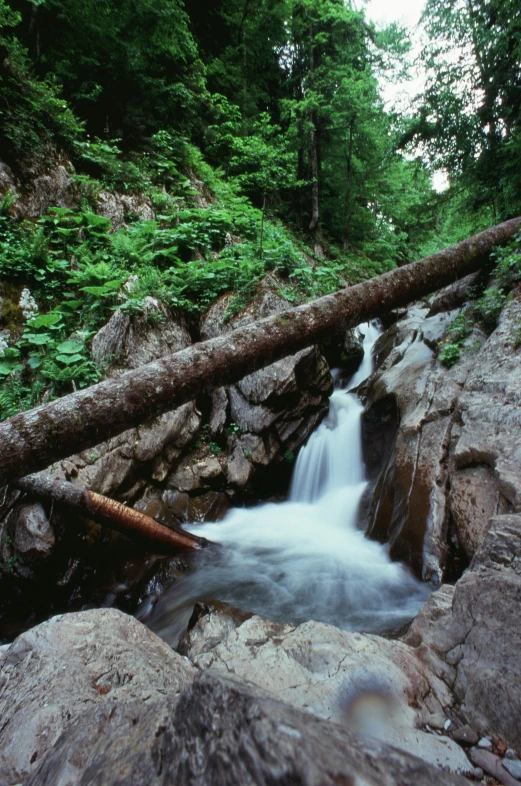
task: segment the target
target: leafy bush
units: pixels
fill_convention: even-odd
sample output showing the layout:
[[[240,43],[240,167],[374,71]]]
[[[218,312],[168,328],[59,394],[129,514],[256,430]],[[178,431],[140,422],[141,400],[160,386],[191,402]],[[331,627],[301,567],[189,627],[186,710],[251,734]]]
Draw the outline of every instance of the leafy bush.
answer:
[[[489,289],[484,292],[482,297],[476,302],[475,307],[476,312],[481,322],[488,331],[492,331],[496,327],[498,319],[506,300],[506,294],[503,289]]]
[[[447,339],[441,343],[441,348],[438,355],[438,359],[447,367],[451,367],[457,363],[461,356],[461,351],[463,343],[470,333],[472,328],[472,323],[465,311],[461,311],[451,323],[447,330]]]

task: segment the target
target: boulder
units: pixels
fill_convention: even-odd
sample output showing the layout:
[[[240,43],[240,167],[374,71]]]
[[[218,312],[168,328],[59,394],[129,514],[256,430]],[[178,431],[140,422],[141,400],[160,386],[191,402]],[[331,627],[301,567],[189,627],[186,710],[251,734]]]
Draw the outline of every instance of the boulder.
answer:
[[[44,507],[38,502],[27,502],[16,504],[16,500],[19,496],[19,492],[10,492],[11,504],[5,508],[12,507],[0,529],[0,552],[2,564],[2,570],[6,573],[25,579],[34,579],[53,551],[55,543],[55,534]]]
[[[392,557],[406,560],[418,575],[440,581],[451,560],[472,559],[484,537],[490,516],[521,510],[521,453],[515,437],[521,425],[521,374],[512,336],[521,317],[521,290],[507,302],[496,329],[488,339],[476,326],[465,341],[460,361],[450,368],[443,367],[435,355],[456,311],[431,313],[423,304],[415,305],[380,338],[375,347],[379,368],[363,389],[369,406],[365,415],[366,459],[373,477],[365,498],[366,522],[370,536],[390,543]],[[383,460],[376,461],[373,434],[378,433],[384,452]],[[391,423],[384,427],[384,417]]]
[[[143,707],[167,695],[175,696],[192,680],[195,672],[187,660],[173,652],[166,644],[133,618],[114,610],[100,609],[56,617],[18,637],[12,645],[0,653],[0,783],[9,785],[20,784],[37,767],[65,730],[87,710],[104,705],[108,715],[132,701]]]
[[[210,415],[210,434],[214,436],[223,432],[227,421],[233,430],[229,441],[226,474],[228,483],[236,489],[245,490],[253,483],[259,468],[279,463],[288,455],[300,447],[326,412],[328,398],[332,389],[332,381],[326,360],[314,346],[281,360],[247,376],[235,385],[214,391]],[[206,340],[253,321],[287,309],[291,305],[269,287],[275,283],[267,279],[255,299],[245,312],[231,319],[226,319],[231,296],[222,297],[205,315],[201,327],[201,339]]]
[[[373,786],[463,786],[465,780],[457,776],[441,773],[408,753],[396,750],[375,740],[365,739],[338,725],[291,708],[254,687],[225,676],[207,673],[198,676],[176,701],[169,698],[149,702],[125,701],[111,712],[105,707],[92,708],[69,728],[27,782],[26,786],[119,786],[126,784],[213,786],[266,786],[273,784],[297,784],[301,786],[336,786],[361,783]]]
[[[330,625],[311,621],[297,627],[279,624],[258,616],[239,616],[232,614],[225,604],[209,604],[208,610],[180,642],[179,651],[188,656],[197,668],[231,675],[254,684],[285,702],[322,718],[350,726],[447,769],[464,773],[469,769],[469,763],[461,748],[448,738],[430,734],[418,729],[422,716],[440,711],[453,702],[446,684],[418,659],[414,650],[401,642],[388,640],[377,636],[342,631]]]
[[[455,696],[470,726],[484,735],[503,740],[517,750],[521,750],[521,727],[519,721],[519,708],[521,704],[521,687],[519,681],[519,653],[521,645],[521,568],[519,558],[521,551],[521,516],[509,514],[492,518],[486,535],[477,551],[469,569],[454,587],[443,587],[431,597],[414,622],[404,641],[416,649],[419,658],[453,688]]]
[[[80,188],[71,178],[72,166],[68,160],[55,166],[43,174],[38,174],[31,179],[26,190],[17,206],[16,211],[21,218],[38,218],[48,212],[51,207],[74,209],[78,207],[80,200]]]
[[[103,190],[98,193],[97,199],[96,212],[100,215],[110,220],[114,230],[117,230],[126,225],[126,221],[131,220],[155,220],[155,213],[153,207],[149,199],[142,195],[121,194],[117,192],[112,192]]]

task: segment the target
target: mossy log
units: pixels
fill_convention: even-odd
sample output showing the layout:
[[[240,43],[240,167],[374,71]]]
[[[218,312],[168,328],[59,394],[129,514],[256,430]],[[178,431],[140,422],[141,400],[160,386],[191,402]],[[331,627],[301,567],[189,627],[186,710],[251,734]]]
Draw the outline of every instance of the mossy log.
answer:
[[[174,409],[205,392],[237,381],[247,375],[305,347],[404,305],[439,289],[487,265],[491,249],[509,241],[519,229],[521,217],[503,223],[436,254],[307,304],[245,326],[211,340],[200,343],[131,371],[116,379],[109,379],[89,388],[15,416],[0,425],[0,483],[43,469],[58,460],[94,446],[160,414]]]

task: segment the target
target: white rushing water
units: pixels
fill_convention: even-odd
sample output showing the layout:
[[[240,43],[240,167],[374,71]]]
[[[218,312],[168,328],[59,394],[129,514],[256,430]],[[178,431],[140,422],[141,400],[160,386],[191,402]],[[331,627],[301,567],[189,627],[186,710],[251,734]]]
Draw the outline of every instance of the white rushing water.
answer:
[[[362,325],[365,355],[360,368],[343,389],[340,376],[330,400],[329,414],[301,450],[296,464],[288,503],[264,504],[254,508],[232,510],[222,522],[201,525],[196,533],[220,544],[221,548],[208,548],[198,559],[196,569],[179,580],[161,596],[146,624],[174,644],[183,630],[195,602],[200,599],[225,601],[278,621],[298,623],[310,619],[324,621],[345,629],[380,632],[396,628],[413,617],[428,595],[428,588],[415,579],[404,565],[390,561],[386,547],[367,538],[357,526],[358,508],[367,484],[362,456],[361,419],[363,408],[356,395],[349,392],[372,373],[372,348],[379,334],[373,325]]]

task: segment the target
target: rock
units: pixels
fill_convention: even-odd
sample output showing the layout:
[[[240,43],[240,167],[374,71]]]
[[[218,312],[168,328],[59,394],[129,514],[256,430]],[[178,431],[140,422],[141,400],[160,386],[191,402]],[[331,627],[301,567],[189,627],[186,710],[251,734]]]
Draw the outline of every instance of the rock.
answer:
[[[0,535],[0,553],[3,571],[25,579],[34,579],[53,551],[55,543],[55,534],[45,510],[40,502],[28,503],[15,504],[8,516]],[[15,494],[11,501],[13,503],[19,495]]]
[[[133,701],[122,703],[111,712],[104,707],[94,708],[70,727],[27,782],[27,786],[115,786],[123,783],[162,786],[181,783],[193,786],[266,786],[273,784],[298,784],[302,786],[326,786],[354,784],[373,786],[461,786],[466,782],[457,776],[441,773],[410,755],[373,740],[366,740],[335,724],[289,707],[254,688],[222,675],[200,674],[175,702],[170,697],[146,703]]]
[[[324,623],[308,622],[297,627],[275,623],[257,616],[250,617],[240,624],[222,609],[210,610],[180,642],[180,651],[187,655],[197,668],[227,674],[251,682],[295,707],[341,724],[356,724],[359,730],[404,750],[413,751],[424,760],[464,774],[468,769],[468,761],[461,749],[450,739],[426,733],[417,728],[417,709],[423,708],[428,712],[439,712],[450,703],[450,695],[445,684],[423,667],[412,650],[401,642],[391,641],[375,636],[341,631]]]
[[[152,205],[147,197],[140,195],[119,194],[118,192],[111,192],[103,190],[99,192],[96,210],[98,214],[110,220],[114,230],[119,229],[125,225],[127,220],[155,220],[155,214]]]
[[[521,780],[521,761],[518,759],[509,759],[505,758],[502,763],[504,768],[515,778],[518,780]]]
[[[366,494],[368,530],[373,537],[391,543],[391,556],[408,561],[418,574],[440,582],[448,562],[447,530],[450,538],[451,560],[471,559],[482,542],[490,516],[521,510],[521,454],[514,436],[521,425],[521,374],[516,354],[512,351],[511,336],[521,317],[521,298],[514,296],[507,303],[496,330],[488,339],[476,328],[466,340],[460,361],[449,369],[440,365],[433,352],[456,312],[432,314],[420,304],[410,307],[406,317],[390,327],[377,343],[376,352],[379,368],[365,387],[369,408],[365,421],[377,420],[381,409],[393,410],[388,403],[391,399],[401,420],[396,425],[394,443],[385,446],[386,457],[382,464],[379,477],[370,484]],[[366,449],[370,465],[372,447],[370,443]]]
[[[512,760],[517,759],[517,756],[516,751],[510,748],[506,750],[505,754],[505,758]]]
[[[55,207],[74,209],[78,207],[80,199],[80,188],[69,176],[73,169],[69,161],[64,164],[59,164],[45,173],[32,178],[28,187],[17,207],[17,213],[24,218],[38,218],[48,212],[50,208]]]
[[[472,774],[475,780],[482,780],[484,776],[484,773],[483,769],[479,767],[475,767],[472,772]]]
[[[14,196],[18,196],[19,190],[13,173],[10,167],[4,162],[0,160],[0,197],[4,197],[8,191]]]
[[[446,716],[442,713],[435,713],[428,715],[425,719],[426,724],[434,729],[443,730],[445,726],[447,720]]]
[[[67,463],[56,471],[57,476],[72,477],[74,482],[84,485],[101,494],[112,496],[130,488],[141,479],[146,465],[150,465],[148,472],[155,481],[163,482],[176,464],[184,448],[192,441],[199,430],[201,419],[194,402],[189,402],[173,411],[162,414],[150,421],[68,459]],[[172,312],[162,310],[164,321],[159,324],[149,322],[145,317],[131,317],[118,310],[93,339],[93,356],[98,366],[116,376],[190,345],[191,339],[183,320]]]
[[[167,693],[174,696],[193,679],[194,670],[186,660],[172,651],[168,646],[136,620],[116,610],[101,609],[56,617],[20,636],[1,656],[0,670],[0,779],[2,783],[19,784],[39,764],[61,735],[86,709],[104,704],[109,715],[119,706],[133,700],[142,706],[161,698]]]
[[[437,292],[430,300],[430,309],[428,315],[430,317],[441,312],[449,311],[459,307],[469,299],[470,293],[473,287],[477,285],[482,274],[480,272],[473,273],[459,280]]]
[[[478,747],[482,749],[491,750],[492,750],[492,741],[485,737],[482,737],[478,742]]]
[[[196,496],[189,496],[188,494],[165,490],[162,496],[164,502],[172,513],[180,522],[185,523],[212,521],[218,521],[224,518],[230,507],[230,501],[226,494],[213,491],[209,491],[203,494]]]
[[[507,512],[508,506],[498,487],[498,483],[492,468],[483,465],[466,468],[453,473],[451,480],[451,487],[448,498],[449,509],[454,520],[457,524],[458,540],[468,557],[472,558],[484,538],[488,522],[493,514]]]
[[[215,391],[212,395],[209,430],[212,436],[222,433],[228,418],[234,430],[233,439],[229,440],[227,465],[225,471],[228,484],[243,492],[252,487],[260,469],[282,462],[286,455],[302,445],[326,411],[328,398],[332,388],[332,381],[326,361],[316,348],[311,347],[274,363],[263,369],[247,376],[235,385]],[[225,319],[231,296],[223,296],[206,314],[201,325],[201,339],[206,340],[258,319],[281,312],[289,307],[289,303],[270,289],[277,282],[266,279],[258,295],[243,313],[229,320]]]
[[[160,311],[162,320],[159,324],[148,320],[145,316],[130,316],[119,310],[115,312],[109,321],[94,337],[92,343],[92,352],[97,367],[110,371],[111,376],[117,376],[131,369],[135,369],[152,361],[181,350],[191,345],[191,338],[182,318],[161,306]]]
[[[465,724],[452,732],[452,738],[460,744],[464,745],[475,746],[478,742],[478,735],[469,725]]]
[[[469,755],[472,762],[505,786],[519,786],[519,781],[511,776],[504,768],[501,759],[490,751],[477,748],[470,748]]]
[[[521,686],[519,682],[519,653],[521,646],[521,567],[519,560],[521,549],[521,514],[496,516],[491,520],[487,534],[467,571],[453,588],[444,588],[432,596],[416,618],[404,640],[415,648],[422,661],[453,687],[456,698],[460,703],[462,713],[483,736],[491,732],[513,748],[521,750],[521,726],[519,722],[519,707],[521,703]],[[437,613],[433,612],[433,606],[438,602]]]

